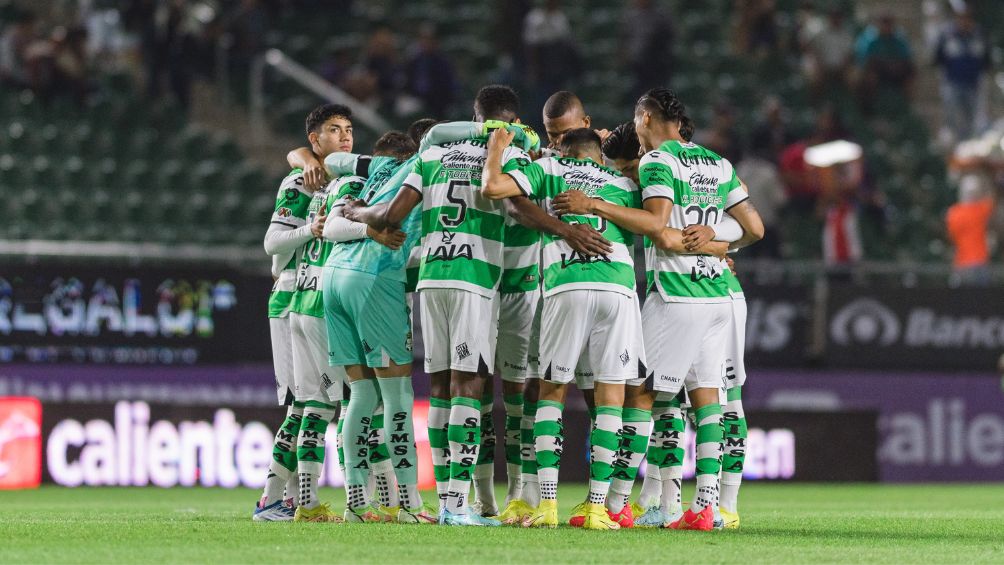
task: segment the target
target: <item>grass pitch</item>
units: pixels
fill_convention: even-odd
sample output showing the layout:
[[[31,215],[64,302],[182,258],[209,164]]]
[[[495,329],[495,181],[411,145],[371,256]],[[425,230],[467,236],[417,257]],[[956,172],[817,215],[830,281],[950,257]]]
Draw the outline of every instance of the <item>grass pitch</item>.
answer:
[[[625,565],[791,563],[1004,563],[1004,485],[934,485],[912,486],[856,485],[745,485],[740,493],[742,530],[710,533],[636,529],[616,532],[586,532],[567,527],[551,530],[449,528],[433,526],[252,523],[249,517],[258,491],[213,489],[68,489],[49,487],[34,491],[0,492],[0,563],[295,563],[299,565],[338,563],[458,564],[616,563]],[[584,494],[584,486],[562,485],[560,493],[564,516]],[[340,509],[344,499],[340,491],[322,488],[322,497]]]

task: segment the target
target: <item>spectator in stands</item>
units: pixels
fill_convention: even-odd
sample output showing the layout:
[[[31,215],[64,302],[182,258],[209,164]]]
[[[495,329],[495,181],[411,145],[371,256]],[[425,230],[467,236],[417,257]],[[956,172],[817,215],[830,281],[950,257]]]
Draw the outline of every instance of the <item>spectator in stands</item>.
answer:
[[[196,52],[196,38],[198,34],[199,24],[191,12],[191,8],[186,0],[170,0],[166,2],[159,2],[148,0],[138,1],[146,10],[138,8],[134,13],[141,31],[141,40],[147,75],[148,95],[157,98],[161,96],[165,82],[178,103],[184,109],[189,108],[191,87],[197,61]]]
[[[959,284],[965,286],[989,286],[991,281],[989,262],[990,258],[987,239],[988,227],[994,208],[995,202],[992,194],[985,190],[981,178],[975,175],[967,175],[962,178],[959,189],[959,202],[951,206],[946,213],[946,226],[948,237],[955,248],[953,263],[954,276]]]
[[[29,57],[32,45],[38,40],[36,29],[37,18],[33,12],[23,12],[16,17],[13,22],[5,29],[0,37],[0,86],[11,88],[24,88],[31,87],[32,80]]]
[[[855,49],[856,59],[860,74],[859,99],[862,110],[868,113],[874,110],[873,103],[877,94],[891,92],[902,98],[908,99],[915,72],[911,49],[904,34],[897,30],[894,17],[890,14],[881,15],[876,24],[865,29],[858,38]]]
[[[801,31],[799,40],[803,51],[802,67],[813,93],[817,98],[828,95],[842,96],[844,88],[849,85],[853,59],[854,41],[853,32],[847,23],[843,10],[835,7],[823,18],[809,22]]]
[[[401,88],[402,78],[400,66],[396,35],[389,27],[383,26],[374,31],[368,39],[364,57],[364,66],[375,81],[380,108],[385,111],[391,111]]]
[[[531,93],[531,107],[542,108],[545,100],[554,92],[566,89],[573,77],[579,75],[578,54],[568,18],[562,8],[560,0],[546,0],[543,6],[539,6],[530,11],[525,18],[523,34],[527,65],[526,79]]]
[[[941,90],[947,122],[956,139],[967,139],[980,133],[986,125],[986,119],[984,103],[980,94],[983,77],[990,67],[990,46],[968,10],[962,10],[956,14],[955,22],[944,30],[938,40],[935,55],[935,62],[943,71]]]
[[[789,208],[792,213],[810,215],[816,211],[818,203],[819,189],[814,180],[804,159],[805,150],[809,147],[828,141],[848,138],[849,134],[833,106],[827,106],[818,114],[814,131],[805,139],[797,141],[782,150],[779,160],[779,169],[789,202]]]
[[[760,111],[761,115],[753,128],[750,140],[752,150],[776,164],[779,160],[782,150],[795,140],[780,99],[775,96],[767,96],[764,101]]]
[[[750,199],[761,216],[765,231],[764,237],[758,245],[749,247],[749,255],[761,257],[780,258],[781,235],[779,228],[780,212],[788,200],[777,166],[773,160],[774,154],[767,152],[763,146],[754,146],[742,160],[736,164],[736,173],[749,189]]]
[[[741,54],[762,58],[778,52],[781,43],[777,23],[777,12],[775,0],[741,0],[738,5],[735,34],[737,51]]]
[[[674,31],[666,11],[651,0],[635,0],[632,6],[625,11],[621,32],[621,44],[625,51],[622,57],[627,63],[633,78],[631,90],[625,94],[632,104],[636,101],[639,94],[659,85],[672,84]]]
[[[435,28],[430,24],[425,24],[420,28],[414,50],[407,65],[406,88],[409,93],[421,100],[425,108],[424,115],[442,119],[448,117],[448,109],[452,104],[459,87],[452,63],[439,47]]]

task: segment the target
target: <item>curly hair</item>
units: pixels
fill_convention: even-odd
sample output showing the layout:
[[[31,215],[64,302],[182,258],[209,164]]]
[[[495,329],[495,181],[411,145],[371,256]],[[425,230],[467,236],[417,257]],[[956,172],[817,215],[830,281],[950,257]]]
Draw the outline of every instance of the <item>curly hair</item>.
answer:
[[[686,113],[685,107],[673,91],[665,88],[654,88],[645,93],[638,101],[636,105],[646,109],[665,121],[676,121],[680,123],[679,133],[684,140],[690,141],[694,133],[695,126],[693,121]]]
[[[633,121],[629,121],[618,125],[603,142],[602,149],[603,154],[609,159],[620,159],[627,160],[638,159],[640,152],[640,144],[638,139]]]

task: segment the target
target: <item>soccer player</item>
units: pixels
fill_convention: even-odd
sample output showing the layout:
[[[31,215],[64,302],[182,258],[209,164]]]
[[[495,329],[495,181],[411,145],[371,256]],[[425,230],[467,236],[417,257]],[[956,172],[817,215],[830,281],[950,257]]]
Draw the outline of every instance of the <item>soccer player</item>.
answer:
[[[732,324],[727,352],[725,380],[726,400],[723,416],[725,428],[725,442],[722,463],[720,511],[726,529],[738,529],[740,525],[738,510],[738,494],[741,484],[745,458],[747,434],[748,430],[741,399],[741,391],[746,379],[746,373],[744,357],[747,308],[744,292],[734,270],[734,264],[731,258],[727,258],[728,268],[726,275],[732,307]]]
[[[632,248],[633,234],[614,223],[593,216],[565,215],[560,219],[570,224],[591,223],[611,243],[611,252],[591,257],[579,254],[559,238],[545,234],[543,249],[544,297],[540,338],[540,363],[542,374],[534,430],[541,501],[536,511],[524,524],[533,527],[557,527],[557,482],[563,436],[561,418],[568,383],[576,379],[576,373],[592,373],[595,389],[596,417],[590,437],[591,450],[590,485],[583,526],[587,529],[619,529],[619,524],[609,518],[604,505],[619,444],[625,380],[637,378],[639,364],[644,362],[641,335],[641,319],[636,297]],[[523,170],[532,195],[550,210],[550,200],[570,188],[624,206],[641,206],[637,187],[630,179],[602,165],[600,137],[587,127],[562,133],[557,149],[565,156],[541,159]],[[525,190],[514,178],[502,175],[501,156],[508,143],[507,133],[499,131],[492,135],[485,170],[485,191],[490,198],[509,198]]]
[[[670,403],[685,383],[698,415],[698,493],[690,510],[671,524],[688,529],[711,529],[717,504],[719,455],[721,448],[721,411],[718,400],[730,313],[728,306],[730,299],[723,274],[724,243],[735,242],[736,246],[746,245],[762,237],[762,225],[728,161],[688,141],[694,128],[677,97],[666,89],[653,89],[638,101],[634,123],[642,148],[649,151],[640,161],[639,172],[644,202],[642,211],[613,206],[570,191],[555,201],[555,208],[563,212],[592,212],[610,221],[618,221],[647,236],[646,261],[648,296],[642,312],[650,375],[656,389],[666,392],[659,407],[669,413]],[[633,386],[626,391],[625,406],[651,411],[655,397],[641,386]],[[672,420],[656,414],[656,435],[673,437]],[[727,208],[737,220],[729,230],[721,220]],[[643,457],[632,448],[630,464],[636,468]],[[663,487],[674,483],[664,476]]]
[[[487,144],[483,137],[434,146],[421,154],[405,185],[409,190],[401,190],[389,205],[346,207],[345,216],[380,229],[398,225],[421,201],[423,208],[423,252],[418,285],[426,349],[425,370],[432,375],[433,404],[450,398],[448,435],[450,464],[450,482],[440,522],[449,525],[501,525],[496,521],[469,512],[467,499],[480,444],[481,404],[486,376],[493,373],[497,317],[494,300],[501,274],[505,205],[482,196],[480,191]],[[511,123],[517,117],[518,98],[512,89],[497,84],[481,88],[474,103],[475,121],[498,120]],[[520,169],[530,163],[524,151],[510,147],[505,156],[505,172],[523,179]],[[579,230],[566,230],[570,236],[589,242],[594,235]],[[440,414],[430,412],[430,437],[439,423]]]
[[[543,108],[543,123],[551,150],[557,150],[561,138],[563,134],[575,129],[591,127],[591,118],[587,115],[580,99],[573,93],[569,91],[558,91],[548,98]]]
[[[265,250],[273,259],[273,275],[277,278],[269,298],[268,310],[279,401],[287,406],[287,416],[277,433],[273,448],[273,456],[263,495],[256,508],[254,519],[261,521],[293,519],[292,501],[283,509],[283,489],[290,496],[297,490],[297,446],[307,401],[296,396],[292,331],[290,327],[289,311],[296,284],[296,275],[300,249],[313,238],[321,235],[325,218],[321,214],[308,223],[308,210],[311,200],[311,193],[305,188],[302,169],[293,169],[280,186],[270,225],[265,238]],[[344,106],[327,104],[315,108],[306,118],[306,132],[312,151],[322,158],[333,151],[352,151],[351,110]]]

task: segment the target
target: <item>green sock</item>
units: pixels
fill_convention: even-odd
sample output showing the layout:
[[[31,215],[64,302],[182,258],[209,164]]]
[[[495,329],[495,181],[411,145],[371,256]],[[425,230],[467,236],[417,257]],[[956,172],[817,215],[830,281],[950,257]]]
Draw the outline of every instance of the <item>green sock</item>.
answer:
[[[748,430],[741,399],[741,387],[735,387],[727,391],[727,401],[723,416],[725,431],[724,439],[725,443],[722,459],[721,489],[720,506],[728,511],[737,512],[737,501],[743,473]]]
[[[454,397],[451,402],[448,436],[450,452],[450,477],[446,504],[449,511],[455,513],[461,513],[466,510],[470,486],[480,449],[481,437],[481,403],[477,399],[462,397]]]
[[[268,504],[282,499],[288,480],[297,472],[297,461],[296,457],[297,439],[302,420],[303,406],[290,405],[287,409],[286,418],[279,428],[274,439],[272,458],[269,469],[263,494]]]
[[[427,419],[428,433],[437,492],[441,499],[447,494],[450,473],[449,460],[450,456],[448,440],[448,430],[450,411],[450,404],[448,400],[432,397],[430,401],[430,406]]]
[[[537,402],[536,416],[533,430],[537,472],[540,488],[541,499],[556,500],[556,494],[561,454],[563,447],[563,439],[562,418],[563,404],[555,401],[542,400]]]
[[[615,513],[619,513],[628,502],[641,462],[644,458],[652,428],[651,411],[637,408],[624,408],[622,414],[622,422],[621,435],[617,457],[613,464],[614,471],[607,503],[608,508]]]
[[[523,410],[523,415],[520,421],[520,447],[521,469],[521,499],[532,507],[539,505],[540,494],[537,471],[537,466],[534,433],[534,429],[537,407],[537,403],[524,399]]]
[[[347,399],[340,402],[340,415],[337,422],[336,429],[336,451],[339,465],[344,477],[345,475],[344,432],[343,434],[345,418],[349,405],[349,400]]]
[[[414,394],[411,376],[401,377],[378,378],[377,382],[383,398],[385,412],[385,435],[391,456],[392,464],[398,485],[399,498],[403,507],[412,510],[422,507],[422,500],[417,490],[417,458],[414,435],[413,416]]]
[[[297,440],[297,451],[299,486],[299,505],[309,509],[316,507],[319,503],[317,495],[317,484],[323,465],[325,453],[325,435],[329,423],[336,413],[336,407],[328,404],[312,401],[306,401]]]
[[[682,481],[683,471],[685,422],[678,397],[668,401],[668,406],[655,421],[653,435],[657,436],[656,445],[653,449],[655,467],[650,468],[650,472],[658,472],[661,480],[661,509],[668,513],[674,513],[682,507]],[[649,459],[651,465],[654,459]]]
[[[590,434],[590,473],[588,502],[594,504],[604,504],[610,487],[610,483],[614,470],[613,466],[620,442],[619,432],[622,425],[622,408],[618,406],[598,406],[596,410],[596,418]]]
[[[697,409],[695,413],[697,425],[696,436],[696,475],[697,489],[691,507],[692,512],[699,512],[707,507],[717,508],[719,500],[719,479],[718,475],[721,468],[721,457],[724,432],[722,425],[722,410],[719,403],[715,402]]]
[[[507,490],[507,500],[514,499],[519,492],[522,466],[520,449],[521,437],[521,420],[523,413],[523,394],[512,394],[504,397],[505,413],[505,453],[508,485]]]
[[[493,411],[494,404],[492,396],[484,396],[481,402],[481,444],[473,477],[475,490],[476,500],[481,502],[483,511],[488,510],[498,510],[494,491],[494,466],[497,437],[494,424]]]

